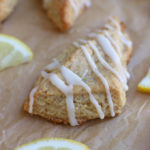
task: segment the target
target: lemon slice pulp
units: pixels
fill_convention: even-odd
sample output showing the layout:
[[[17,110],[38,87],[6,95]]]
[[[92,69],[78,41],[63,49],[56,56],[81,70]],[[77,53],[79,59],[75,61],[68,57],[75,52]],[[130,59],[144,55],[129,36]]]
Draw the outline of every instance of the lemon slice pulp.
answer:
[[[20,146],[14,150],[90,150],[86,145],[82,144],[82,143],[67,139],[59,138],[44,138],[46,139],[41,139],[27,144]]]
[[[20,64],[31,61],[33,56],[33,54],[29,47],[22,42],[16,38],[8,35],[0,34],[0,71],[6,68],[18,65],[19,64]]]
[[[138,91],[146,93],[150,93],[150,68],[147,74],[138,85]]]

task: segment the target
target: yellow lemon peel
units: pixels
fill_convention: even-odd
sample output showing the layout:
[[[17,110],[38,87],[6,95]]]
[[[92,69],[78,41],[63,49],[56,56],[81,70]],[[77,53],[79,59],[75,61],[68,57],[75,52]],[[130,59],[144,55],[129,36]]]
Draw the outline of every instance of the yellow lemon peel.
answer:
[[[0,34],[0,71],[6,68],[14,66],[27,62],[31,61],[33,57],[33,54],[30,48],[25,44],[21,41],[14,37],[8,35],[2,34]]]
[[[150,93],[150,69],[149,69],[147,74],[141,81],[138,85],[138,91],[145,93]]]
[[[14,149],[17,150],[90,150],[87,146],[79,142],[73,140],[61,138],[45,138],[43,139],[37,140],[30,143],[25,144]]]

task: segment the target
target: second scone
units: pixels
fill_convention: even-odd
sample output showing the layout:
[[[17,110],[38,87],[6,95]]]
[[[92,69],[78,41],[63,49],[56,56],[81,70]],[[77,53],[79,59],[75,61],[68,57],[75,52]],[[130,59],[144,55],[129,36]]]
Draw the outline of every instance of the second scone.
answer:
[[[91,0],[43,0],[43,6],[44,8],[47,12],[48,17],[50,18],[61,31],[65,31],[69,29],[74,23],[77,18],[82,12],[83,10],[91,5]]]

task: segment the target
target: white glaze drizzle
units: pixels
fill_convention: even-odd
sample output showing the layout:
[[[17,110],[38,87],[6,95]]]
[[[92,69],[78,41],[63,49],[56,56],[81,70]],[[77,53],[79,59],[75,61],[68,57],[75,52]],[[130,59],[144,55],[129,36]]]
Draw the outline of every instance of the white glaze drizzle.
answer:
[[[123,86],[126,91],[128,88],[127,84],[117,71],[110,66],[103,58],[100,54],[100,53],[97,47],[90,41],[89,40],[89,44],[90,46],[93,50],[97,56],[99,60],[104,67],[109,70],[119,79]]]
[[[91,5],[91,0],[82,0],[82,5],[88,7],[92,6]]]
[[[79,9],[74,0],[69,0],[69,1],[71,5],[74,10],[75,14],[75,16],[78,16],[79,14]]]
[[[105,24],[107,25],[103,26],[111,31],[114,31],[114,28],[111,26],[107,24]]]
[[[49,70],[50,71],[60,67],[60,65],[58,61],[56,60],[58,59],[53,59],[53,62],[45,67],[44,70]]]
[[[108,40],[110,40],[112,44],[115,48],[120,56],[121,56],[120,48],[110,35],[109,32],[105,31],[104,32],[104,33]]]
[[[86,40],[80,39],[79,38],[79,42],[83,43],[81,44],[86,44],[88,42]]]
[[[57,87],[66,97],[66,102],[68,115],[69,121],[72,126],[74,126],[78,125],[75,115],[75,107],[73,101],[73,86],[71,84],[67,85],[55,74],[53,73],[49,73],[49,74],[44,71],[42,71],[41,74],[43,77],[49,79],[53,85]],[[61,65],[60,64],[57,60],[58,59],[53,59],[53,62],[46,67],[45,68],[46,70],[51,71],[55,69],[61,69]],[[64,78],[66,79],[65,76]]]
[[[121,28],[117,21],[115,21],[111,16],[110,19],[114,25],[115,25],[118,30],[119,31],[117,31],[120,36],[120,37],[122,41],[127,47],[131,47],[132,46],[132,42],[126,38],[124,34],[122,33]]]
[[[109,17],[109,20],[115,25],[118,30],[122,30],[121,29],[120,25],[116,22],[118,21],[116,21],[111,17]]]
[[[96,37],[98,42],[102,47],[105,53],[111,58],[114,63],[115,61],[116,66],[117,65],[119,64],[120,66],[121,61],[120,63],[120,59],[118,55],[114,49],[110,42],[105,36],[101,35],[97,35]]]
[[[132,46],[132,42],[126,38],[124,34],[122,33],[121,28],[117,22],[111,17],[109,18],[116,27],[118,30],[119,31],[116,31],[119,35],[122,41],[126,46],[131,47]],[[113,31],[115,30],[113,27],[107,24],[106,23],[105,27],[110,30]],[[130,78],[130,74],[125,70],[124,70],[126,78],[129,79]]]
[[[95,52],[99,60],[102,64],[103,65],[109,70],[119,79],[123,86],[125,90],[128,90],[128,87],[126,79],[124,79],[124,78],[120,76],[120,74],[107,63],[100,55],[101,54],[97,54],[99,53],[97,49],[96,51],[97,47],[96,47],[91,43],[93,42],[89,42],[89,43],[91,47]],[[125,69],[124,72],[126,75],[128,79],[130,76],[130,75]],[[92,33],[92,36],[89,36],[93,38],[94,37],[96,37],[96,34],[94,33]],[[85,44],[88,42],[85,40],[82,42],[80,39],[80,43],[81,41],[84,45]],[[77,47],[79,48],[81,45],[76,42]],[[116,46],[117,47],[118,47],[117,43]]]
[[[132,46],[132,42],[127,39],[124,34],[120,31],[118,31],[118,33],[120,36],[122,41],[127,47],[131,47]]]
[[[98,35],[95,33],[91,33],[87,35],[89,36],[87,37],[92,38],[94,38]]]
[[[86,89],[89,95],[91,103],[94,105],[101,119],[105,118],[104,117],[104,114],[101,109],[101,107],[98,103],[97,101],[92,94],[91,91],[90,87],[85,83],[82,80],[78,75],[74,73],[70,70],[64,66],[61,66],[57,60],[56,59],[52,60],[55,61],[51,64],[57,64],[58,65],[54,65],[60,69],[62,74],[66,81],[67,81],[68,85],[72,86],[75,85],[80,85]],[[75,121],[75,115],[73,115],[73,112],[75,112],[74,110],[72,113],[69,111],[67,112],[70,114],[70,118],[73,118],[74,121],[72,121],[69,119],[70,120],[70,124],[73,126],[77,125]],[[49,64],[51,65],[47,65],[51,67],[48,67],[47,66],[47,70],[55,69],[57,68],[52,68],[51,66],[55,66],[53,65]],[[44,72],[43,72],[41,73],[43,77],[47,78],[48,76],[46,75],[49,75]],[[56,85],[55,83],[56,88],[57,87],[59,86],[57,83],[57,86]],[[67,97],[66,93],[64,93],[66,96]],[[71,98],[70,101],[73,101]],[[68,110],[70,109],[68,108],[67,108]],[[69,99],[68,100],[69,102]],[[69,108],[69,105],[68,106]],[[73,107],[72,108],[73,110]]]
[[[82,9],[84,6],[89,7],[91,6],[91,1],[89,0],[81,0],[81,4],[78,0],[69,0],[70,3],[74,10],[75,14],[76,17],[77,15],[78,17],[79,13],[80,10],[78,9]]]
[[[81,46],[77,43],[79,42],[73,42],[72,44],[77,48],[79,48]]]
[[[104,117],[104,113],[102,111],[101,107],[98,103],[97,101],[92,94],[91,91],[90,87],[84,82],[82,80],[78,75],[74,73],[70,70],[67,68],[63,66],[61,67],[61,71],[67,82],[72,85],[79,85],[85,88],[89,95],[91,103],[95,106],[100,117],[102,120]]]
[[[81,48],[88,61],[90,66],[91,66],[92,70],[98,77],[102,82],[105,88],[106,92],[109,105],[112,117],[113,116],[115,116],[114,107],[113,109],[113,104],[110,91],[109,86],[107,81],[103,76],[98,70],[96,65],[89,53],[86,47],[85,46],[81,46]]]
[[[74,126],[78,125],[77,121],[75,117],[75,107],[73,101],[73,86],[71,85],[66,85],[56,74],[52,73],[51,72],[48,76],[48,77],[52,84],[56,86],[59,90],[65,94],[66,98],[66,102],[68,114],[70,124],[73,126]]]
[[[125,72],[127,79],[131,78],[130,77],[130,75],[128,71],[126,69]]]
[[[29,105],[29,113],[31,113],[32,115],[33,109],[34,99],[34,95],[38,88],[39,87],[34,87],[36,88],[33,88],[30,94],[29,99],[30,100]]]
[[[117,76],[118,80],[119,79],[123,86],[125,90],[128,90],[127,82],[126,79],[122,78],[119,73],[108,64],[100,55],[101,54],[97,54],[99,53],[97,49],[92,43],[93,42],[90,42],[91,46],[95,52],[99,60],[99,62],[100,60],[102,64],[108,69],[116,76]],[[113,45],[117,48],[118,52],[119,53],[120,53],[120,49],[118,45],[116,43],[111,37],[107,31],[104,31],[104,32],[108,39],[109,40],[113,43],[111,44],[115,44]],[[83,44],[87,44],[87,40],[84,40],[80,39],[79,41]],[[126,70],[125,72],[128,79],[129,74]],[[95,37],[96,35],[97,34],[93,33],[92,37]],[[80,45],[77,43],[78,47],[78,49]],[[102,32],[100,31],[102,30],[98,31],[98,32]],[[122,68],[123,70],[125,69],[123,68]]]
[[[97,48],[92,44],[92,41],[91,43],[90,41],[91,49],[92,47],[95,52],[100,62],[108,69],[119,79],[123,86],[126,91],[128,90],[127,80],[126,80],[124,76],[122,78],[119,73],[108,64],[100,55],[101,54],[97,54],[99,53],[97,49],[96,51]],[[113,40],[107,31],[104,31],[105,35],[108,39],[109,40],[110,40],[117,50],[120,55],[120,49],[116,42]],[[127,78],[131,77],[130,76],[128,72],[122,67],[122,72],[123,70]],[[82,44],[86,44],[88,42],[85,40],[81,39],[79,40]],[[92,34],[92,36],[90,34],[90,37],[92,37],[92,38],[98,36],[94,33],[90,33]],[[78,47],[78,49],[81,45],[80,46],[77,42],[76,44]],[[102,30],[98,31],[98,32],[102,32],[100,31]]]
[[[123,76],[124,82],[127,82],[126,75],[125,77],[125,72],[124,68],[121,63],[119,55],[117,54],[110,42],[107,38],[102,35],[98,35],[97,38],[97,39],[99,43],[102,47],[104,51],[112,60],[119,68],[122,78]]]
[[[89,37],[96,38],[98,42],[103,48],[104,52],[117,64],[120,63],[120,58],[119,57],[112,46],[109,40],[110,39],[108,39],[102,35],[92,34],[90,35],[89,36]]]

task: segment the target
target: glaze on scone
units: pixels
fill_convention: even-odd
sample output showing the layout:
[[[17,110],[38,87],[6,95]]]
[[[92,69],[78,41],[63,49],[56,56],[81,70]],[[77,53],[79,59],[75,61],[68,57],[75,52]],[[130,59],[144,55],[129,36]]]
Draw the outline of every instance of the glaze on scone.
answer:
[[[106,117],[113,117],[121,113],[121,111],[126,102],[126,92],[128,89],[127,81],[129,78],[129,74],[127,71],[127,63],[130,58],[132,50],[132,44],[129,38],[125,32],[124,34],[124,25],[115,17],[111,18],[105,26],[103,30],[95,32],[90,34],[87,39],[81,40],[74,42],[72,47],[67,49],[64,53],[57,58],[53,60],[51,64],[44,68],[45,69],[41,72],[41,76],[35,84],[35,85],[24,105],[24,110],[31,114],[40,116],[56,123],[60,123],[69,124],[73,126],[79,125],[89,120],[98,118],[103,119]]]
[[[50,18],[61,31],[65,31],[69,29],[74,23],[77,18],[83,11],[83,10],[91,5],[91,0],[43,0],[43,7],[47,12],[48,17]]]

